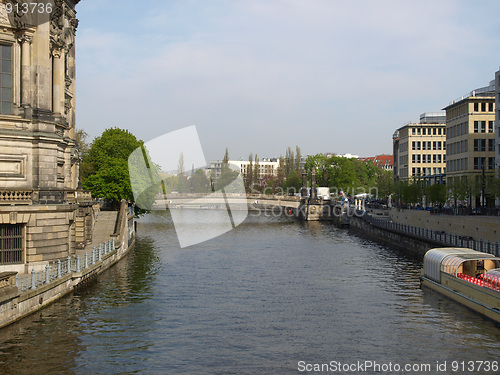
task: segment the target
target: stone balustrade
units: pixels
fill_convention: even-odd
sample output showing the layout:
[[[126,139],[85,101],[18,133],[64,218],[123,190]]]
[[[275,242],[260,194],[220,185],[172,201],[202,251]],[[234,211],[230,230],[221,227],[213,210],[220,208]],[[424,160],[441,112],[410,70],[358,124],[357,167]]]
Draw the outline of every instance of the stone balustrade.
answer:
[[[18,190],[4,189],[0,189],[0,204],[32,204],[33,200],[33,190],[24,190],[20,189]]]

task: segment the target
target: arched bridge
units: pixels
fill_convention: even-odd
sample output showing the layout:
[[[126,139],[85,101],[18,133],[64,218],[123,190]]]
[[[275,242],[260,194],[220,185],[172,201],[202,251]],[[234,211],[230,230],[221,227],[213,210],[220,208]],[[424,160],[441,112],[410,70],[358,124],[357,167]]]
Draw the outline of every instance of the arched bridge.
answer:
[[[233,194],[229,193],[225,194],[218,192],[217,193],[207,194],[170,194],[157,196],[154,208],[159,209],[169,208],[188,207],[214,208],[218,206],[229,204],[232,205],[245,204],[250,208],[255,205],[264,206],[277,206],[297,209],[300,205],[300,197],[292,196],[280,196],[260,194]]]

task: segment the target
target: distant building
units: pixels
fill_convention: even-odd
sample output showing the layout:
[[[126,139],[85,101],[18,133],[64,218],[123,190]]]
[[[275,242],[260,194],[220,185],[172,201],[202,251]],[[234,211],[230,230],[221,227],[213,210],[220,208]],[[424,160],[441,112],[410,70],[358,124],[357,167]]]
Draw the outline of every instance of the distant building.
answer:
[[[495,113],[495,85],[492,81],[489,86],[483,87],[472,91],[468,94],[452,102],[445,109],[446,113],[447,157],[447,184],[452,184],[460,179],[474,176],[478,185],[483,185],[485,176],[494,174],[495,164],[495,133],[494,129]],[[479,194],[472,199],[472,205],[477,206],[482,204]],[[483,201],[483,203],[491,203]]]
[[[500,180],[500,68],[495,74],[495,114],[496,112],[495,119],[495,125],[496,139],[495,144],[496,154],[495,158],[496,162],[496,170],[497,176]],[[496,201],[496,206],[500,206],[500,196]]]
[[[344,153],[346,154],[336,154],[338,155],[333,154],[334,156],[348,158],[355,158],[357,159],[361,156],[348,153]]]
[[[389,155],[383,154],[382,155],[378,155],[373,157],[362,157],[358,158],[358,160],[366,162],[371,162],[376,166],[382,169],[389,171],[393,171],[393,155]]]
[[[413,181],[423,179],[429,182],[444,182],[444,175],[446,172],[446,126],[444,122],[433,122],[436,121],[444,121],[444,112],[442,113],[427,113],[421,114],[421,123],[409,123],[397,129],[393,135],[393,172],[394,180],[409,181]]]
[[[264,160],[259,160],[258,165],[259,171],[258,173],[259,179],[268,176],[278,176],[279,161],[276,159],[262,159]],[[245,180],[249,172],[250,166],[250,161],[234,160],[229,160],[229,163],[233,165],[238,167],[241,174]],[[209,168],[211,177],[215,181],[219,178],[222,170],[223,161],[212,161]],[[252,169],[256,167],[255,162],[252,162]]]

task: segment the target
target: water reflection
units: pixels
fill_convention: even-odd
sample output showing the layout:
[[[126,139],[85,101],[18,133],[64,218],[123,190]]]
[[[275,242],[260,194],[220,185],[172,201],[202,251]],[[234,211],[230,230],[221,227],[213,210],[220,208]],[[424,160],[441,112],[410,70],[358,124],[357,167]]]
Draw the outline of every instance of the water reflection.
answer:
[[[24,374],[36,372],[89,374],[108,373],[170,374],[255,373],[275,374],[296,373],[298,360],[316,362],[370,360],[399,362],[434,363],[438,360],[496,360],[500,354],[500,329],[480,316],[429,290],[421,290],[418,281],[420,261],[324,223],[298,223],[284,219],[254,218],[222,236],[192,247],[180,249],[168,213],[160,212],[140,219],[137,249],[95,283],[54,304],[42,312],[1,331],[0,372]]]

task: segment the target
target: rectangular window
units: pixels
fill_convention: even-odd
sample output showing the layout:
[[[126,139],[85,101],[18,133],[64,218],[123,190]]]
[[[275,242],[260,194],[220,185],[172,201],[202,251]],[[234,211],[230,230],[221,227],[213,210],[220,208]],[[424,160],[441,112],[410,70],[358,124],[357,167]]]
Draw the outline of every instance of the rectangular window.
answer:
[[[476,170],[480,170],[482,169],[484,164],[485,164],[486,158],[484,157],[475,157],[474,160],[474,169]]]
[[[486,112],[486,103],[484,102],[482,103],[481,104],[481,110],[482,112]]]
[[[438,135],[441,135],[442,133],[441,128],[439,128],[438,131]]]
[[[493,103],[491,101],[489,104],[489,112],[493,112],[494,111],[493,107]]]
[[[412,128],[412,135],[415,135],[416,133],[416,129],[414,128]]]
[[[421,135],[421,128],[417,128],[417,135]]]
[[[493,133],[494,131],[494,122],[492,121],[488,121],[488,131],[489,133]]]
[[[23,263],[23,224],[0,224],[0,264],[12,264]]]
[[[0,45],[0,114],[10,115],[12,113],[11,109],[12,97],[12,65],[11,46],[7,45]]]
[[[479,123],[478,121],[474,121],[474,133],[478,133],[479,131]]]
[[[478,112],[479,110],[479,103],[475,102],[477,103],[474,103],[474,112]]]
[[[436,135],[437,131],[437,129],[435,128],[433,128],[433,135]]]
[[[422,128],[422,135],[426,135],[426,128]]]
[[[488,142],[488,151],[493,152],[494,152],[494,139],[489,139]]]
[[[488,157],[488,169],[492,170],[495,169],[495,158],[490,157],[489,159]]]
[[[474,151],[486,151],[486,139],[474,139]]]
[[[486,133],[486,121],[482,121],[480,122],[481,126],[480,132],[482,133]]]

